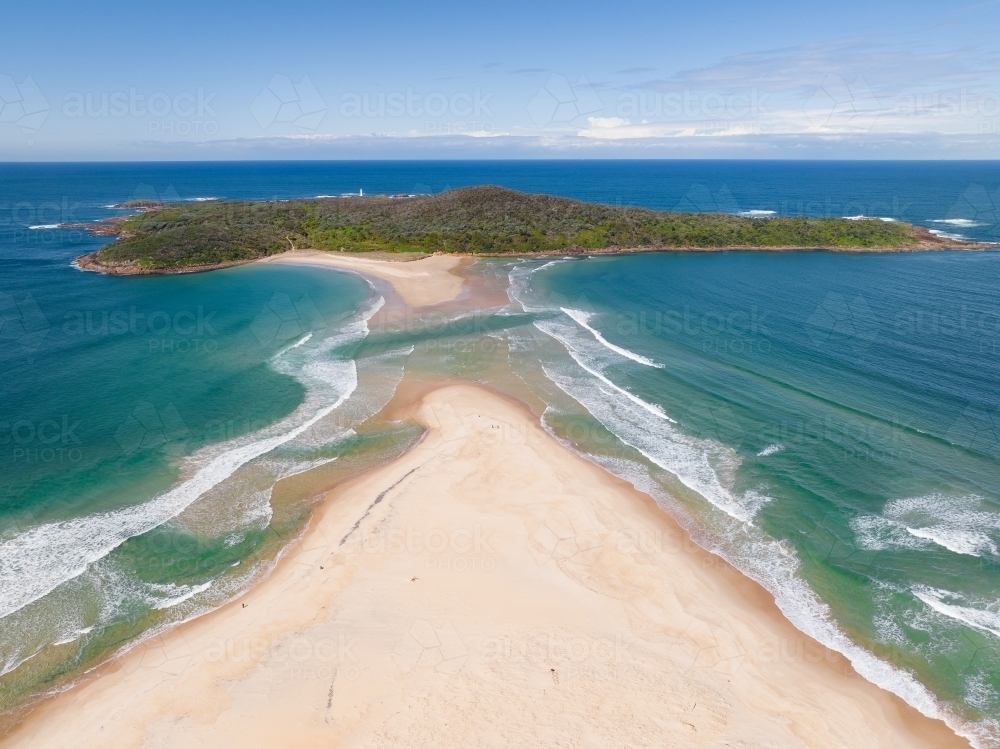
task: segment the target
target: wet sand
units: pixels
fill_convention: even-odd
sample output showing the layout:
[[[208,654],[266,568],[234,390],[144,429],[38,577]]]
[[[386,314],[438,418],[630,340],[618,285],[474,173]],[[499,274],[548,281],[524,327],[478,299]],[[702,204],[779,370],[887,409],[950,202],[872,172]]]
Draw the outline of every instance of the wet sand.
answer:
[[[435,255],[415,260],[404,259],[389,261],[339,253],[301,250],[295,250],[257,262],[330,267],[375,277],[389,283],[406,304],[412,307],[424,307],[454,300],[462,293],[463,281],[456,271],[470,262],[468,258],[451,255]]]
[[[415,419],[428,429],[424,439],[406,454],[329,492],[309,526],[267,579],[236,601],[138,646],[65,693],[44,702],[2,744],[7,747],[266,747],[617,746],[866,747],[959,747],[967,743],[855,674],[845,660],[802,635],[780,615],[768,593],[716,557],[698,548],[652,500],[555,441],[525,406],[475,384],[426,384],[401,388],[384,416]]]
[[[651,498],[566,448],[545,431],[526,405],[478,384],[408,376],[380,418],[414,420],[428,429],[421,443],[391,463],[350,479],[327,494],[308,527],[262,583],[221,608],[143,643],[84,677],[75,687],[42,702],[0,745],[7,747],[181,747],[209,745],[259,747],[621,746],[862,747],[969,747],[964,739],[857,675],[846,659],[800,633],[781,615],[769,593],[719,558],[699,548]],[[270,261],[333,267],[365,275],[390,295],[387,306],[426,307],[463,299],[475,282],[462,275],[462,259],[444,256],[397,262],[296,251]]]

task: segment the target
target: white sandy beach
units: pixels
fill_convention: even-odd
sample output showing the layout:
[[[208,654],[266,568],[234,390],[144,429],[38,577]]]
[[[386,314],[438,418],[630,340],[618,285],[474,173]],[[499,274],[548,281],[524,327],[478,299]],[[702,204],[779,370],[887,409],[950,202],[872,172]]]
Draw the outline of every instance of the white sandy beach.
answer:
[[[354,254],[301,250],[295,250],[271,257],[257,262],[332,267],[374,277],[390,283],[405,303],[412,307],[430,306],[456,299],[462,291],[463,280],[455,273],[468,259],[452,255],[436,255],[415,260],[388,261],[368,258]]]
[[[346,482],[327,494],[304,534],[288,550],[269,577],[236,601],[143,643],[84,677],[76,686],[39,704],[0,745],[30,749],[234,746],[254,747],[706,747],[921,748],[968,747],[967,742],[856,674],[845,659],[804,636],[781,615],[769,594],[726,563],[701,549],[648,497],[555,441],[526,406],[471,382],[403,383],[383,415],[414,419],[428,429],[422,442],[397,460]],[[277,260],[345,268],[384,280],[412,307],[450,302],[464,291],[457,258],[442,256],[404,263],[298,252]]]
[[[139,646],[76,687],[42,704],[2,744],[7,747],[328,747],[720,746],[834,748],[967,746],[950,732],[854,674],[844,660],[797,633],[758,586],[688,541],[682,531],[646,497],[554,441],[525,408],[477,385],[453,384],[398,398],[390,407],[405,410],[429,429],[424,440],[407,454],[330,492],[308,529],[264,582],[237,601]]]

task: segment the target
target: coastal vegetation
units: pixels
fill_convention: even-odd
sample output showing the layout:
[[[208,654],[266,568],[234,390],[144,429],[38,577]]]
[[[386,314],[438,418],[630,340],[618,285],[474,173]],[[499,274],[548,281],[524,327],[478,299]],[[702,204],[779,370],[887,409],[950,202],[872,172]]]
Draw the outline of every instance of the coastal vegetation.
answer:
[[[528,194],[492,186],[455,189],[437,195],[352,197],[254,202],[217,201],[194,203],[156,204],[143,201],[139,213],[111,222],[118,239],[85,259],[85,266],[116,272],[171,272],[236,264],[296,249],[359,253],[458,253],[497,255],[557,252],[593,252],[635,249],[685,249],[692,250],[804,248],[851,249],[912,249],[934,245],[934,235],[905,223],[835,218],[749,217],[718,213],[688,213],[596,204],[545,195]]]

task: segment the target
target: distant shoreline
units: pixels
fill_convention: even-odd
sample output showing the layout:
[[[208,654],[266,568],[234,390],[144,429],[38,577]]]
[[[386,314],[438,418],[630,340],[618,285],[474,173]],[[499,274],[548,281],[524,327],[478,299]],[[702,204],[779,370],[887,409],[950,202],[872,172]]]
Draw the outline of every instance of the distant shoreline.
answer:
[[[173,275],[201,273],[255,263],[276,261],[300,251],[321,253],[332,258],[350,258],[404,263],[413,262],[427,257],[442,256],[461,258],[515,258],[577,256],[581,257],[663,253],[699,253],[752,252],[771,253],[794,252],[826,252],[850,254],[893,254],[948,251],[966,251],[975,252],[1000,250],[1000,246],[988,243],[955,243],[945,241],[904,247],[837,247],[829,246],[807,247],[738,245],[714,247],[695,246],[675,247],[619,247],[595,249],[573,248],[524,253],[394,253],[340,252],[307,248],[297,248],[263,258],[256,258],[204,265],[197,265],[174,268],[141,268],[132,263],[104,264],[99,260],[99,251],[79,256],[73,261],[80,269],[109,275],[130,276]]]
[[[117,240],[77,260],[82,269],[121,275],[199,272],[238,265],[304,248],[317,252],[405,260],[439,254],[467,257],[513,257],[621,254],[643,252],[697,252],[817,250],[843,252],[899,252],[949,249],[986,250],[998,245],[949,239],[928,229],[903,222],[860,217],[814,218],[799,216],[749,217],[729,214],[654,210],[583,202],[549,195],[524,193],[488,185],[423,196],[385,196],[277,201],[216,201],[176,204],[141,202],[120,205],[137,213],[74,226],[100,236],[115,236]]]
[[[174,275],[200,273],[248,264],[258,260],[242,260],[199,266],[187,266],[179,268],[141,268],[136,265],[125,263],[112,265],[101,263],[98,257],[98,251],[76,257],[73,264],[81,270],[100,273],[108,275],[130,276]]]

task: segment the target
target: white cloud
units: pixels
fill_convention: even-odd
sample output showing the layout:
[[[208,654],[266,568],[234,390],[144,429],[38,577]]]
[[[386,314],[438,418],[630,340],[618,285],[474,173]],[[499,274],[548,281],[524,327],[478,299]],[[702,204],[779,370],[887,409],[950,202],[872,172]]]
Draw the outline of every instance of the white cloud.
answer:
[[[877,133],[915,136],[932,133],[963,138],[994,131],[993,120],[1000,120],[1000,74],[993,49],[943,50],[876,37],[858,37],[731,56],[706,67],[680,71],[671,76],[617,89],[619,106],[612,113],[624,118],[637,113],[651,122],[646,126],[591,126],[581,131],[580,137],[611,137],[611,129],[620,131],[616,137],[666,137],[671,134],[664,124],[692,123],[698,135],[726,136],[804,134],[866,138]]]
[[[687,125],[678,125],[674,124],[642,122],[634,124],[627,118],[613,117],[589,117],[587,127],[578,131],[577,135],[584,138],[610,140],[661,139],[688,136],[696,134],[695,128]]]

